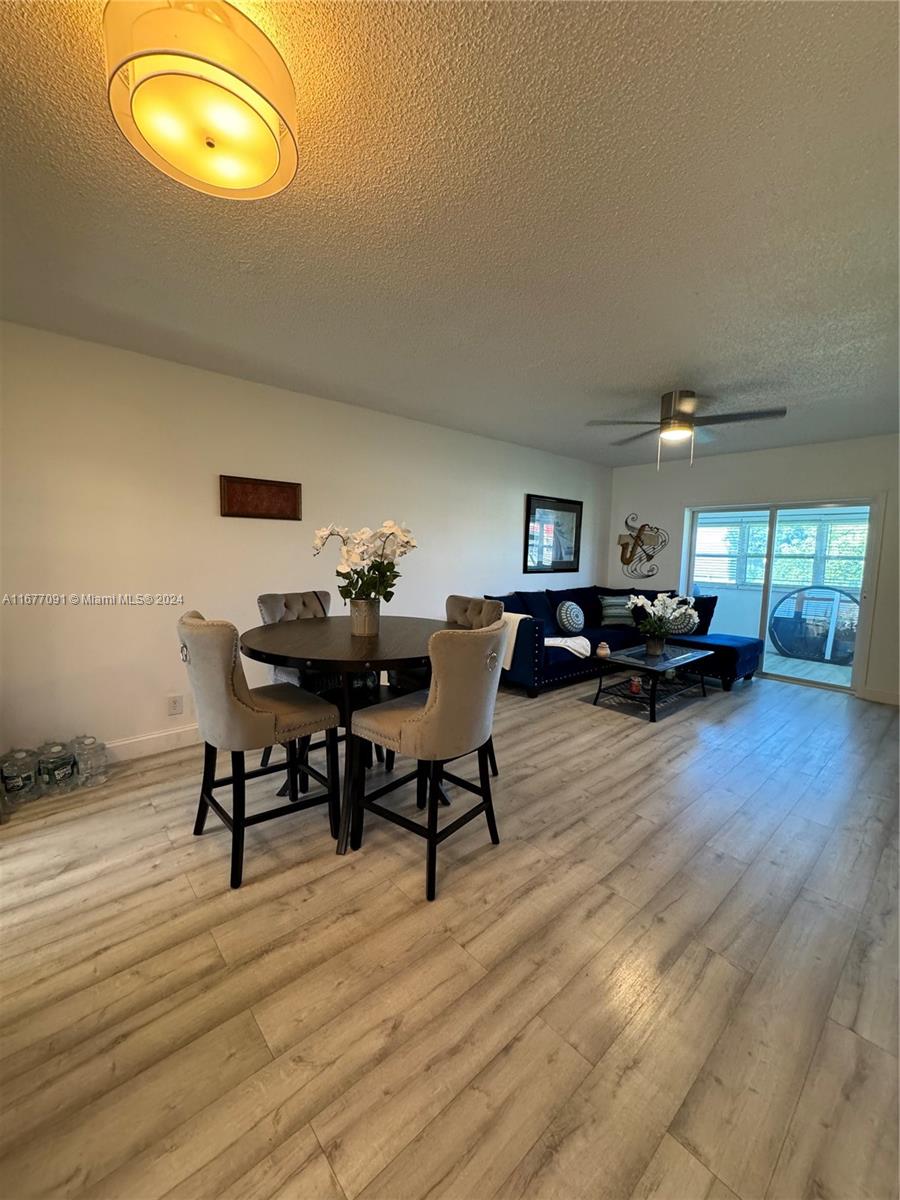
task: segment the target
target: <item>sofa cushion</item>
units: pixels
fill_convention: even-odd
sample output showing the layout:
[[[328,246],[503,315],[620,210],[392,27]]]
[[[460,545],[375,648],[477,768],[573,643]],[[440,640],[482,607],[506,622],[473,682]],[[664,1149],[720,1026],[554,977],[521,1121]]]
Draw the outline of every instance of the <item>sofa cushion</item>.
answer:
[[[617,626],[608,626],[590,627],[586,626],[582,633],[591,642],[592,652],[596,653],[596,648],[600,643],[605,641],[612,651],[638,646],[642,644],[642,639],[635,627]]]
[[[598,625],[602,623],[602,611],[599,590],[592,586],[557,589],[548,589],[548,594],[555,606],[564,601],[571,601],[578,605],[583,611],[586,625]]]
[[[485,594],[485,599],[496,600],[501,601],[504,606],[504,612],[525,615],[530,615],[529,611],[524,605],[518,592],[514,592],[504,595],[489,595]]]
[[[556,618],[556,605],[552,603],[547,591],[541,591],[523,591],[517,593],[526,613],[531,616],[544,622],[544,628],[545,636],[559,636]]]
[[[691,600],[699,619],[697,627],[694,632],[696,635],[703,636],[708,634],[718,599],[717,595],[695,595]]]

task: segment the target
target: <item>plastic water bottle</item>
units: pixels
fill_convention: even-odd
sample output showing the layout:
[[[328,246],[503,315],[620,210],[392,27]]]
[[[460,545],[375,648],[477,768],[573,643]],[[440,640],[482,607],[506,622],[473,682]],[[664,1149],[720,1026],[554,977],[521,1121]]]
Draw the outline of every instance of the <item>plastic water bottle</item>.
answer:
[[[6,799],[14,805],[39,795],[38,770],[38,760],[36,752],[29,749],[20,748],[11,750],[0,762],[0,775],[2,779],[3,793]]]
[[[106,781],[107,777],[107,759],[106,746],[95,737],[90,735],[83,734],[76,737],[72,744],[76,760],[79,786],[86,787],[96,786]]]
[[[68,792],[78,786],[75,757],[69,745],[62,741],[50,740],[38,748],[38,769],[41,787],[45,794],[55,794]]]

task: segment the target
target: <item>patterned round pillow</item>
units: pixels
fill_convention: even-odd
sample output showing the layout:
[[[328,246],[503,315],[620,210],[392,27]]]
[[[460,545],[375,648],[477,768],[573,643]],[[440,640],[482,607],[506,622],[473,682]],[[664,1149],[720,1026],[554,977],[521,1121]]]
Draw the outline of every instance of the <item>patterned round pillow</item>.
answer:
[[[556,616],[558,624],[563,631],[568,634],[580,634],[584,627],[584,614],[581,608],[573,601],[563,601],[558,606]]]
[[[689,606],[683,604],[670,619],[670,633],[678,635],[687,635],[693,633],[699,623],[699,619],[697,615],[692,613]]]

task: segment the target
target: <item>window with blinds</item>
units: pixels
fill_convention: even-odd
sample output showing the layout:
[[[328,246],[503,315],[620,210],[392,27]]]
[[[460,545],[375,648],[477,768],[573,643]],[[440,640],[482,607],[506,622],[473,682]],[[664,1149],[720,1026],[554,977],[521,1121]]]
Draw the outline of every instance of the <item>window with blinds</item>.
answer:
[[[694,532],[693,582],[705,587],[761,586],[764,580],[769,518],[767,512],[743,512],[696,513]]]
[[[823,508],[803,510],[781,510],[776,521],[772,552],[772,587],[782,590],[816,586],[836,587],[855,593],[861,589],[867,542],[869,513],[867,508]],[[763,587],[768,547],[769,511],[738,511],[696,512],[693,527],[692,583],[702,588]]]

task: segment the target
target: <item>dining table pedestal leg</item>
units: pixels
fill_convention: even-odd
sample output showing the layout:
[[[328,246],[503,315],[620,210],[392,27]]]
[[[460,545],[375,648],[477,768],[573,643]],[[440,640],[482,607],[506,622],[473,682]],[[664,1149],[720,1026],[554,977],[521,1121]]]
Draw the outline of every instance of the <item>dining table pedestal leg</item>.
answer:
[[[345,732],[341,796],[341,804],[340,823],[336,849],[336,854],[343,855],[347,853],[349,847],[352,810],[353,738],[351,732],[353,687],[352,689],[353,676],[345,671],[342,675],[343,720],[345,727]]]

